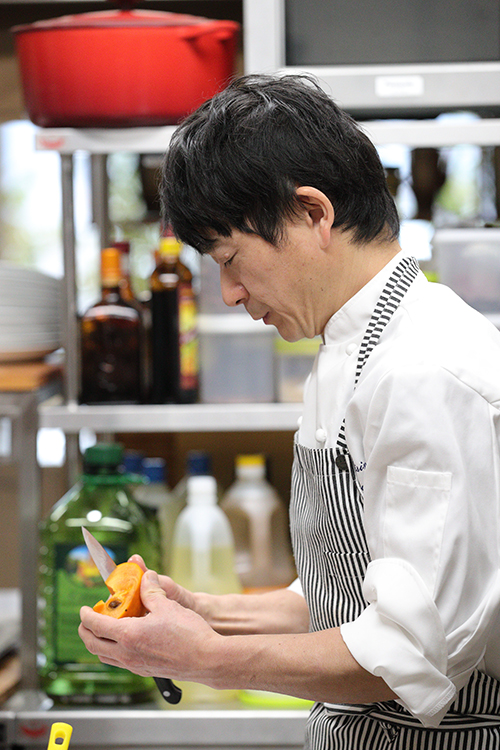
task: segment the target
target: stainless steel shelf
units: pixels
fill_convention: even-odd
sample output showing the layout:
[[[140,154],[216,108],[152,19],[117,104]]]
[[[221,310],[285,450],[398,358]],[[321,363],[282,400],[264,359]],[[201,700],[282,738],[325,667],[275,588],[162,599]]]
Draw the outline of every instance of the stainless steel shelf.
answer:
[[[145,153],[164,153],[176,126],[162,126],[164,127],[108,129],[38,128],[35,137],[35,145],[38,150],[56,151],[62,154],[71,154],[78,150],[86,151],[92,154],[106,154],[118,152]]]
[[[19,748],[47,747],[51,724],[60,721],[70,724],[73,728],[71,747],[83,749],[105,748],[112,750],[131,748],[153,750],[167,748],[201,750],[216,748],[227,750],[241,750],[245,748],[264,750],[299,750],[303,747],[305,728],[308,712],[304,710],[221,710],[217,709],[197,710],[83,709],[52,709],[48,711],[18,710],[14,712],[0,712],[0,726],[4,726],[10,745]]]
[[[366,132],[376,145],[391,144],[406,145],[410,147],[441,147],[465,144],[483,146],[495,146],[500,144],[500,119],[491,118],[464,121],[440,120],[371,121],[362,124]]]
[[[40,427],[60,428],[67,433],[76,433],[84,427],[100,432],[208,432],[296,430],[302,410],[302,404],[279,404],[275,403],[255,404],[211,404],[122,406],[118,405],[89,406],[85,405],[54,405],[45,403],[41,405],[39,412]]]
[[[400,144],[415,148],[429,146],[440,147],[464,144],[484,146],[500,144],[500,119],[487,119],[464,121],[435,120],[375,121],[361,123],[365,130],[375,144]],[[95,129],[50,128],[38,130],[36,134],[36,147],[40,150],[50,150],[65,154],[70,154],[82,150],[95,154],[105,154],[117,151],[139,153],[164,153],[176,126],[165,126],[154,128]]]

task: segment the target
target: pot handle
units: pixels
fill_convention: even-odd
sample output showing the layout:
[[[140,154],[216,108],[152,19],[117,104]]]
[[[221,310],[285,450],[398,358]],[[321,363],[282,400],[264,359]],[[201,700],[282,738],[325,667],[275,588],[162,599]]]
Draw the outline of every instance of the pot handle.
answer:
[[[190,26],[179,26],[177,29],[177,35],[182,39],[189,41],[194,41],[203,36],[210,34],[219,41],[224,42],[233,38],[238,26],[235,22],[214,21],[214,22]]]

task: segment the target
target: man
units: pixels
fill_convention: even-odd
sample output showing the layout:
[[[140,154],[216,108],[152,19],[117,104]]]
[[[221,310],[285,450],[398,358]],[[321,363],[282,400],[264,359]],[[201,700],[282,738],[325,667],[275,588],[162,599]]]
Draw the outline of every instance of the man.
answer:
[[[500,333],[446,288],[427,282],[414,259],[405,257],[398,243],[398,218],[377,152],[362,130],[312,81],[303,77],[252,76],[237,80],[178,127],[166,156],[162,189],[166,218],[182,241],[211,256],[220,268],[222,296],[228,305],[243,304],[251,316],[275,327],[288,342],[321,334],[324,339],[305,392],[303,419],[296,436],[290,511],[293,546],[300,580],[287,589],[262,595],[217,597],[185,591],[168,578],[149,572],[143,578],[142,596],[149,613],[145,618],[124,622],[102,617],[84,607],[80,633],[89,650],[106,662],[143,674],[198,681],[217,688],[263,689],[315,700],[307,728],[307,748],[500,748],[500,628],[496,620],[500,606],[499,513]]]

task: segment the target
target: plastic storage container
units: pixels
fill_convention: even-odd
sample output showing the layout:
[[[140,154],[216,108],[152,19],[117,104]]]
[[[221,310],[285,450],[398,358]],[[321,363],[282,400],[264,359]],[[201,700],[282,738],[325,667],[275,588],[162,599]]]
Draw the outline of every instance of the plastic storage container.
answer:
[[[271,326],[267,327],[260,321],[254,321],[248,314],[243,315],[200,315],[198,323],[200,340],[200,389],[201,401],[208,403],[248,402],[270,402],[274,400],[274,342],[277,330]]]
[[[302,402],[305,383],[312,369],[317,352],[321,343],[320,336],[313,339],[305,339],[295,342],[288,342],[278,337],[275,343],[276,365],[277,400],[281,402]]]
[[[276,491],[266,479],[265,474],[266,469],[264,456],[260,454],[253,455],[240,455],[235,459],[236,479],[226,492],[221,502],[221,507],[229,519],[234,536],[236,552],[236,569],[244,591],[260,591],[274,589],[289,585],[295,579],[296,574],[289,535],[289,521],[286,506]]]
[[[432,244],[439,281],[453,289],[457,293],[470,305],[485,314],[500,315],[500,228],[455,228],[436,230]]]

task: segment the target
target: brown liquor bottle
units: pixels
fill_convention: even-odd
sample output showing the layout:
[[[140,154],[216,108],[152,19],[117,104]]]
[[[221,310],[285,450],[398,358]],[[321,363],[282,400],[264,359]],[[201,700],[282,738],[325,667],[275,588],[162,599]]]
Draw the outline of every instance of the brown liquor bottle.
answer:
[[[191,271],[179,260],[181,246],[173,236],[161,237],[157,263],[150,280],[151,290],[152,334],[152,388],[151,399],[153,403],[191,403],[196,401],[198,393],[198,342],[196,324],[197,311]]]
[[[139,311],[123,298],[120,287],[121,277],[120,250],[111,246],[101,251],[101,273],[102,295],[100,301],[84,313],[81,320],[81,402],[86,403],[140,403],[142,394],[141,360],[143,349],[143,334],[141,317]]]
[[[124,300],[131,304],[131,305],[139,309],[139,304],[136,300],[132,287],[130,271],[130,243],[127,241],[115,241],[112,246],[120,250],[120,255],[121,273],[120,286],[121,294]]]

